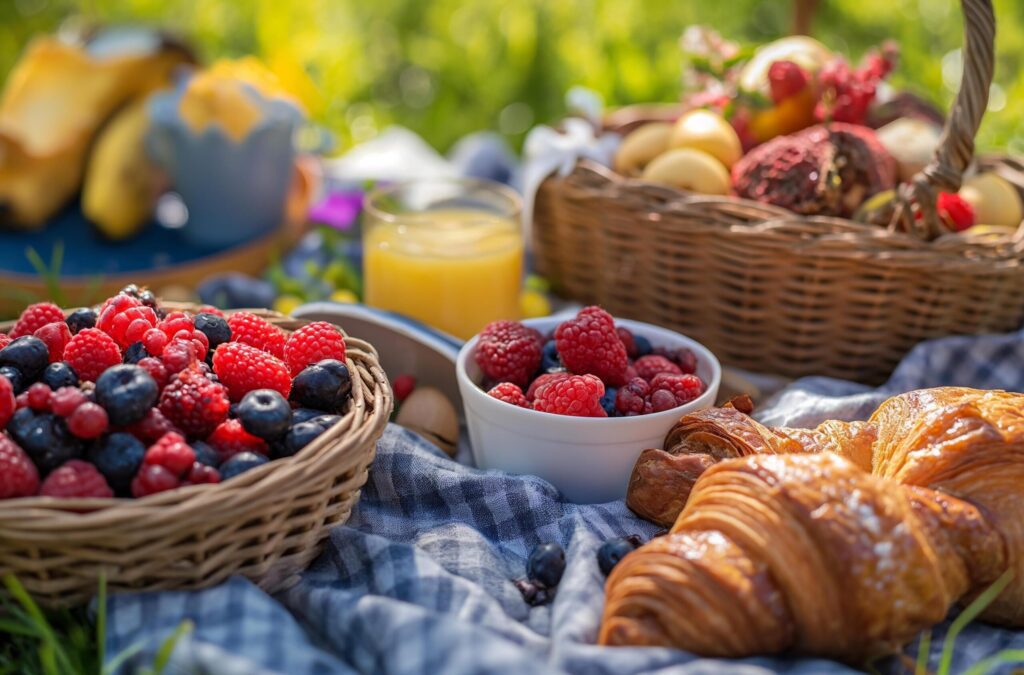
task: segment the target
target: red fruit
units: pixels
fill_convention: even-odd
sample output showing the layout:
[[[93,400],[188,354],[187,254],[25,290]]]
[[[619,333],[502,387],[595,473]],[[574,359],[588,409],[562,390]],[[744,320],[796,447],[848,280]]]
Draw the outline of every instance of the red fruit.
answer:
[[[532,403],[535,398],[537,390],[541,387],[552,382],[563,380],[571,376],[571,373],[561,372],[543,374],[537,377],[530,385],[525,394],[528,401]]]
[[[181,372],[164,388],[159,401],[159,409],[163,416],[191,438],[205,438],[222,422],[227,418],[230,405],[225,387],[221,384],[212,382],[197,369],[190,368]]]
[[[4,333],[0,333],[0,349],[2,349],[12,342],[13,340],[8,334]]]
[[[676,364],[664,356],[652,354],[639,358],[634,364],[638,377],[648,381],[652,380],[655,376],[661,373],[665,373],[677,375],[682,375],[682,370]]]
[[[221,478],[219,472],[216,468],[196,462],[194,462],[187,477],[187,481],[191,484],[208,484],[219,483]]]
[[[46,302],[30,305],[24,310],[11,330],[9,335],[12,340],[24,336],[32,335],[39,329],[48,324],[65,321],[64,313],[56,304]]]
[[[608,417],[600,402],[605,390],[604,384],[596,376],[587,374],[580,376],[574,375],[542,386],[537,390],[533,404],[534,409],[543,412],[573,416],[592,417]]]
[[[0,430],[6,427],[8,422],[18,408],[17,401],[14,394],[13,387],[9,380],[5,376],[0,376]]]
[[[284,346],[284,359],[291,369],[292,376],[296,375],[307,366],[325,359],[335,359],[344,363],[346,359],[346,347],[343,333],[337,327],[327,322],[320,321],[311,323],[298,329],[289,336]]]
[[[660,389],[652,392],[645,403],[644,413],[647,414],[669,410],[677,406],[677,401],[672,392],[664,389]]]
[[[159,359],[152,357],[147,357],[140,360],[137,365],[147,371],[153,378],[161,390],[167,385],[170,375],[167,368]]]
[[[142,340],[144,346],[147,352],[153,357],[157,357],[161,356],[169,340],[168,335],[158,328],[152,328],[145,333]]]
[[[626,382],[625,375],[628,364],[628,358],[625,346],[616,331],[613,318],[604,310],[596,306],[591,306],[580,311],[575,318],[562,323],[555,331],[556,345],[563,364],[571,372],[579,375],[588,374],[596,375],[608,386],[620,386]]]
[[[66,347],[72,336],[68,326],[63,320],[61,321],[48,324],[36,330],[33,335],[43,341],[47,346],[49,353],[49,361],[52,363],[62,360]]]
[[[170,313],[162,320],[157,324],[157,328],[163,332],[169,340],[174,338],[179,332],[184,331],[189,334],[194,330],[194,322],[188,315],[183,312],[178,311]]]
[[[645,379],[637,377],[631,380],[617,391],[615,404],[618,412],[624,416],[630,416],[642,414],[644,412],[645,402],[650,390],[650,386]]]
[[[115,495],[104,477],[95,466],[88,462],[80,460],[69,460],[51,472],[41,484],[39,495],[61,498],[110,498]]]
[[[108,335],[98,328],[83,329],[71,338],[64,352],[64,358],[83,381],[95,381],[106,369],[122,362],[121,352],[116,342]]]
[[[964,231],[974,225],[976,218],[973,206],[958,194],[954,193],[941,192],[937,199],[937,211],[939,216],[949,228],[956,232]]]
[[[28,392],[24,391],[16,397],[16,405],[17,409],[29,408]]]
[[[285,363],[269,354],[247,344],[232,342],[219,345],[213,355],[213,370],[228,391],[232,401],[239,401],[247,392],[259,389],[273,389],[287,398],[291,390],[292,381],[289,368]]]
[[[511,382],[522,387],[526,385],[541,363],[543,342],[536,330],[528,328],[521,323],[510,321],[494,321],[486,326],[480,334],[474,356],[477,364],[489,379],[500,382]]]
[[[265,441],[246,432],[239,419],[229,419],[218,426],[206,440],[218,453],[222,462],[241,452],[253,452],[263,455],[267,455],[268,447]]]
[[[143,419],[128,427],[126,431],[144,443],[151,444],[155,442],[168,433],[174,432],[180,434],[181,430],[165,417],[163,413],[157,408],[151,408]]]
[[[768,77],[772,100],[777,104],[801,92],[807,85],[809,80],[805,71],[795,62],[786,60],[780,60],[771,64],[768,71]]]
[[[101,310],[96,327],[111,336],[121,349],[125,349],[132,344],[142,340],[146,332],[157,325],[158,319],[153,309],[139,304],[130,306],[125,302],[125,307],[119,311],[115,311],[119,305],[111,305],[105,310]]]
[[[616,332],[623,344],[630,359],[635,359],[638,353],[633,334],[627,329],[621,326],[616,326]]]
[[[392,383],[392,387],[395,398],[400,402],[404,401],[412,392],[416,386],[416,379],[412,376],[407,374],[396,377]]]
[[[493,397],[504,402],[520,407],[527,408],[531,407],[521,388],[517,385],[509,382],[505,382],[497,385],[487,392],[489,396]]]
[[[208,314],[213,314],[217,316],[224,317],[224,313],[220,309],[215,307],[211,305],[202,305],[196,313],[199,314],[205,313]]]
[[[46,384],[40,383],[35,383],[26,391],[28,406],[38,412],[45,412],[50,410],[52,392]]]
[[[661,347],[657,347],[652,350],[652,354],[662,356],[668,359],[677,365],[683,373],[693,373],[696,371],[697,361],[695,354],[689,349],[684,347],[676,349]]]
[[[666,390],[673,394],[677,405],[682,405],[698,398],[704,391],[704,385],[700,378],[691,374],[674,375],[666,373],[660,373],[653,378],[650,383],[652,391]]]
[[[88,401],[86,395],[78,387],[63,387],[54,392],[50,401],[50,408],[53,413],[61,417],[68,417],[80,406]]]
[[[30,496],[35,494],[39,486],[39,477],[37,469],[28,456],[13,440],[4,434],[0,432],[0,499]]]
[[[145,464],[140,468],[138,473],[131,483],[131,492],[134,497],[139,498],[152,494],[177,488],[181,482],[176,475],[161,465],[153,464]]]
[[[198,359],[195,346],[191,340],[174,339],[165,347],[161,356],[161,361],[171,376],[187,369],[194,364],[198,363]]]
[[[143,459],[143,465],[155,465],[162,466],[176,476],[184,476],[191,468],[195,460],[195,454],[192,448],[186,442],[184,437],[177,433],[171,432],[161,437],[156,443],[147,449]]]
[[[236,312],[227,319],[233,342],[240,342],[264,351],[280,359],[284,357],[284,349],[287,337],[284,332],[264,319],[249,312]]]
[[[109,427],[109,420],[106,411],[96,403],[86,402],[79,406],[66,420],[68,430],[79,439],[90,440],[100,437]]]

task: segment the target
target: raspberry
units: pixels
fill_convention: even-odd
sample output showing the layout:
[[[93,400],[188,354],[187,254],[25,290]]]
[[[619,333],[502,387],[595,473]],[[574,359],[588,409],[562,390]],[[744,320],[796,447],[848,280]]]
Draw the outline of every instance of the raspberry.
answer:
[[[6,427],[8,422],[14,414],[17,409],[17,404],[12,383],[5,377],[0,374],[0,430]]]
[[[498,382],[510,382],[524,387],[540,365],[542,357],[543,340],[535,330],[513,321],[496,321],[487,325],[480,334],[475,353],[475,361],[487,377]]]
[[[208,466],[197,461],[193,463],[192,467],[189,472],[187,478],[187,483],[192,484],[206,484],[219,483],[221,477],[219,471],[214,467]]]
[[[538,411],[564,415],[588,417],[608,417],[599,401],[604,393],[604,384],[596,376],[588,374],[580,376],[574,375],[561,380],[544,385],[537,390],[533,406]]]
[[[397,401],[402,402],[412,393],[416,386],[416,378],[407,374],[396,377],[392,384],[393,393]]]
[[[221,344],[214,352],[213,367],[215,373],[228,390],[230,396],[233,401],[240,400],[247,392],[259,389],[273,389],[287,398],[291,392],[292,380],[288,366],[282,361],[250,345],[237,342]]]
[[[164,349],[161,356],[161,361],[171,376],[187,369],[193,364],[198,362],[198,359],[195,346],[190,340],[173,339]]]
[[[48,386],[42,383],[35,383],[28,388],[27,393],[27,398],[28,406],[37,412],[45,412],[50,410],[52,392]]]
[[[697,367],[697,359],[695,354],[689,349],[684,347],[676,349],[664,347],[654,348],[651,353],[655,355],[661,355],[677,365],[683,374],[691,374],[695,372]]]
[[[169,341],[168,335],[158,328],[152,328],[143,335],[142,342],[146,352],[152,356],[160,357]]]
[[[130,305],[126,302],[112,305],[101,311],[97,321],[97,327],[112,337],[121,349],[125,349],[134,342],[141,341],[146,333],[157,325],[158,321],[157,315],[152,308],[141,305],[138,300],[131,298],[132,301],[140,304]],[[124,309],[116,309],[122,305]]]
[[[197,330],[193,319],[183,312],[171,312],[157,326],[158,330],[163,333],[166,340],[163,345],[175,340],[183,340],[187,342],[192,342],[197,359],[201,361],[205,359],[209,345],[208,336]],[[152,354],[161,354],[163,348],[160,344],[161,340],[155,334],[148,337],[158,351],[147,350]]]
[[[570,374],[565,372],[557,372],[539,375],[530,385],[525,394],[527,400],[532,403],[535,398],[537,390],[541,387],[552,382],[556,382],[570,377]]]
[[[677,402],[675,396],[669,391],[662,388],[651,393],[644,406],[644,413],[647,414],[669,410],[677,406]]]
[[[231,331],[233,341],[246,344],[266,352],[280,359],[284,357],[284,349],[287,337],[284,332],[264,319],[249,312],[238,312],[231,315],[228,319],[228,324]]]
[[[167,368],[159,359],[151,357],[147,357],[140,360],[137,365],[147,371],[156,382],[161,391],[167,385],[170,375]]]
[[[127,427],[126,431],[139,440],[148,444],[152,444],[169,432],[182,433],[158,408],[151,408],[142,420]]]
[[[100,329],[93,328],[83,330],[71,338],[64,352],[64,359],[83,381],[93,381],[108,368],[122,363],[121,351],[115,341]]]
[[[199,308],[198,313],[205,314],[212,314],[223,318],[225,315],[220,309],[215,307],[211,305],[203,305]]]
[[[26,391],[19,394],[16,398],[16,407],[18,410],[28,408],[30,407],[29,403],[28,392]]]
[[[650,385],[642,378],[637,377],[632,379],[624,386],[618,389],[615,401],[616,410],[623,416],[632,416],[644,413],[645,400],[650,391]]]
[[[191,333],[194,329],[194,323],[192,319],[183,312],[178,311],[170,313],[162,320],[158,323],[157,328],[163,332],[169,340],[174,338],[179,332],[184,331]]]
[[[519,386],[509,382],[497,384],[488,393],[488,395],[507,403],[520,407],[529,408],[530,405],[522,390]]]
[[[14,340],[8,334],[4,333],[0,333],[0,349],[2,349],[12,342]]]
[[[27,454],[11,439],[0,432],[0,499],[4,499],[34,495],[39,487],[39,478],[38,471]]]
[[[225,387],[221,384],[212,382],[196,369],[187,369],[178,374],[162,392],[159,402],[159,410],[169,421],[191,437],[204,438],[227,418],[230,404]]]
[[[86,396],[79,388],[67,386],[59,389],[51,396],[50,406],[53,413],[61,417],[68,417],[80,406],[89,400]]]
[[[10,332],[9,336],[12,340],[27,335],[32,335],[39,329],[48,324],[66,321],[63,311],[53,303],[44,302],[27,306],[22,313]]]
[[[300,328],[289,336],[284,347],[284,359],[291,369],[292,376],[296,375],[307,366],[325,359],[335,359],[343,363],[346,359],[346,347],[343,334],[337,327],[327,322],[320,321],[311,323]]]
[[[618,335],[611,315],[599,307],[591,306],[580,311],[575,318],[562,323],[556,330],[555,337],[558,351],[563,364],[572,372],[579,375],[588,374],[597,375],[607,386],[620,386],[626,382],[625,373],[628,366],[628,358],[625,346]]]
[[[639,376],[635,367],[632,363],[627,368],[625,374],[627,383],[633,379],[640,377]]]
[[[192,448],[186,442],[184,437],[177,433],[171,432],[161,437],[156,443],[147,449],[143,459],[143,465],[155,465],[162,466],[176,476],[183,476],[190,470],[195,460],[195,454]]]
[[[682,405],[699,397],[704,392],[704,383],[696,376],[691,374],[675,375],[664,373],[660,373],[653,378],[650,383],[652,391],[666,390],[673,394],[677,405]]]
[[[268,447],[265,441],[247,432],[238,419],[230,419],[220,424],[207,438],[207,442],[218,452],[219,457],[222,462],[242,452],[252,452],[264,455],[268,454]]]
[[[87,402],[79,406],[66,420],[67,428],[75,437],[86,440],[91,440],[99,437],[107,430],[109,423],[107,412],[99,404]]]
[[[93,464],[80,460],[69,460],[51,472],[41,484],[39,495],[61,498],[112,498],[114,494],[104,477]]]
[[[627,355],[630,359],[634,359],[638,357],[638,352],[636,342],[632,333],[627,329],[621,326],[616,327],[616,332],[625,347]]]
[[[139,498],[152,494],[177,488],[180,484],[179,478],[173,473],[161,465],[149,464],[141,467],[138,473],[131,483],[131,492],[134,497]]]
[[[49,359],[50,363],[62,361],[65,349],[72,336],[68,325],[63,321],[48,324],[38,329],[34,332],[34,336],[40,339],[46,344],[49,354]]]
[[[683,374],[681,368],[664,356],[652,354],[638,359],[634,364],[638,377],[643,379],[649,381],[659,374],[662,373],[677,375]]]

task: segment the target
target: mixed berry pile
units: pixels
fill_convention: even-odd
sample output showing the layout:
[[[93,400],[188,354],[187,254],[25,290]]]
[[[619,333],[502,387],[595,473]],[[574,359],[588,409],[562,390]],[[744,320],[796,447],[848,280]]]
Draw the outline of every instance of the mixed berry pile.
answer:
[[[22,314],[8,335],[0,334],[0,499],[39,495],[58,497],[141,497],[187,485],[220,482],[275,459],[294,455],[335,423],[350,398],[352,385],[342,333],[329,323],[315,322],[288,334],[255,314],[240,312],[227,317],[214,307],[204,307],[194,314],[162,308],[152,294],[130,285],[95,309],[79,309],[68,315],[51,303],[32,304]]]
[[[706,386],[696,374],[697,359],[690,349],[653,348],[648,339],[614,323],[614,318],[599,306],[583,308],[575,317],[560,324],[551,336],[542,336],[539,331],[517,322],[493,321],[480,334],[474,358],[486,378],[484,386],[490,395],[509,404],[555,414],[591,417],[633,416],[669,410],[700,397]]]

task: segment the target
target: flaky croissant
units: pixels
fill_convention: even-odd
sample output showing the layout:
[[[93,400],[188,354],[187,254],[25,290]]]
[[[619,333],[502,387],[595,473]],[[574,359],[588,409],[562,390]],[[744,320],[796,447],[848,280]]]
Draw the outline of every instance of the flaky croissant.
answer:
[[[667,502],[684,505],[671,531],[627,556],[609,576],[601,643],[673,646],[706,655],[735,656],[788,652],[852,659],[896,650],[923,629],[941,620],[955,602],[970,598],[1009,569],[1015,572],[1009,584],[981,617],[1011,626],[1024,625],[1024,395],[954,388],[915,391],[887,400],[866,423],[828,422],[814,430],[769,429],[734,409],[709,410],[685,416],[668,437],[664,457],[647,453],[638,462],[630,489],[629,506],[665,519],[672,512],[653,503],[658,475],[672,493]]]

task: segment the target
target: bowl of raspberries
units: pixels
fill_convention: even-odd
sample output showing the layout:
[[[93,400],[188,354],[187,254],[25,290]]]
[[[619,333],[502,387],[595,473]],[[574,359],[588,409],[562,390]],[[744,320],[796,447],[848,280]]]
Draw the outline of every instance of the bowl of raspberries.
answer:
[[[674,332],[648,324],[615,318],[597,306],[581,309],[574,317],[493,322],[463,346],[457,358],[457,375],[475,460],[479,467],[540,476],[553,484],[575,503],[596,503],[623,498],[634,462],[643,449],[662,446],[665,435],[683,413],[714,405],[721,378],[721,368],[715,356],[700,343]]]
[[[98,571],[107,563],[110,588],[199,587],[240,572],[274,587],[312,557],[328,526],[346,519],[391,409],[391,392],[372,348],[327,322],[304,323],[265,311],[223,313],[215,308],[163,303],[148,292],[131,285],[98,306],[66,312],[50,302],[31,305],[0,334],[0,533],[4,560],[53,557],[52,564],[7,567],[46,603],[68,603],[95,593],[95,580],[72,570],[80,555]],[[30,552],[18,531],[32,532]]]

